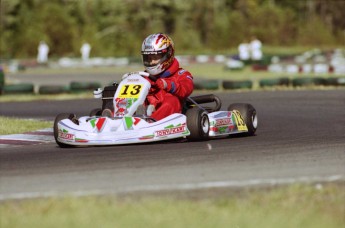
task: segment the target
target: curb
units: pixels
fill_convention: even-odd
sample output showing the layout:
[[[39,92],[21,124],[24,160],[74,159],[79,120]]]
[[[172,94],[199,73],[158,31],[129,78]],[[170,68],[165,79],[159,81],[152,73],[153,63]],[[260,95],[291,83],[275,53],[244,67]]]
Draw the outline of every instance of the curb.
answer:
[[[53,134],[53,128],[45,128],[47,129],[42,129],[35,131],[18,134],[4,135],[0,135],[0,148],[19,147],[17,146],[35,145],[45,143],[55,142],[55,140]]]

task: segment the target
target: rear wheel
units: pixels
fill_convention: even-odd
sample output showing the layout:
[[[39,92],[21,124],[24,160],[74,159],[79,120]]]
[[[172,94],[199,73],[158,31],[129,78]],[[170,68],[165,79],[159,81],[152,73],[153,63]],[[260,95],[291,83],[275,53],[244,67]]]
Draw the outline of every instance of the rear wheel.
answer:
[[[58,129],[58,122],[64,119],[70,119],[73,123],[78,124],[80,124],[79,123],[78,119],[77,119],[75,114],[67,113],[62,113],[58,115],[57,115],[54,122],[54,137],[56,142],[61,148],[65,148],[72,147],[72,146],[58,141],[59,130]]]
[[[243,119],[248,128],[248,132],[243,133],[240,135],[246,136],[250,136],[255,135],[258,123],[258,120],[255,108],[250,104],[244,103],[236,103],[229,105],[228,110],[229,111],[237,110],[240,112]]]
[[[100,108],[96,108],[92,110],[91,110],[89,115],[90,117],[97,116],[101,116],[102,113],[102,109]]]
[[[195,141],[199,141],[206,140],[208,139],[210,123],[209,124],[209,119],[206,111],[200,109],[200,108],[196,107],[192,107],[192,108],[187,110],[186,112],[187,122],[187,126],[190,132],[190,135],[186,137],[188,140]]]

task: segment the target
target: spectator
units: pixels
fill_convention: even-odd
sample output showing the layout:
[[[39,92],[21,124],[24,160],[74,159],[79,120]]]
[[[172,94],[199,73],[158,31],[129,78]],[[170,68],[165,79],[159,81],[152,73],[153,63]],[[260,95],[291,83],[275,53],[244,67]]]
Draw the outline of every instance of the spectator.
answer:
[[[248,61],[250,58],[250,48],[249,44],[245,41],[243,42],[238,46],[239,56],[240,60],[244,61]]]
[[[48,61],[49,46],[44,42],[46,41],[40,41],[38,48],[38,52],[37,61],[38,63],[43,64],[47,63]]]
[[[89,43],[85,42],[84,42],[80,50],[82,59],[84,61],[88,60],[89,58],[91,47]]]
[[[254,36],[252,39],[251,44],[250,42],[251,58],[254,61],[259,61],[261,60],[263,55],[262,52],[261,47],[262,49],[262,44],[260,40],[259,40]]]

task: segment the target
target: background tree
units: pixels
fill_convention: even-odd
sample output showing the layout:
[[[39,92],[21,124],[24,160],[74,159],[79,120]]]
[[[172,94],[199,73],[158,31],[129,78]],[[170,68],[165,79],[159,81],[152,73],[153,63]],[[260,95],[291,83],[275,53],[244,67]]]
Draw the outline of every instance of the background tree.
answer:
[[[304,45],[321,47],[326,46],[344,46],[345,40],[345,0],[300,0],[296,1],[286,0],[162,0],[81,0],[77,1],[65,0],[1,0],[0,17],[0,59],[7,58],[32,58],[36,56],[39,40],[45,40],[51,48],[50,56],[55,57],[61,57],[66,56],[79,57],[81,44],[86,41],[92,45],[91,56],[138,56],[142,40],[150,33],[161,32],[166,32],[172,37],[179,53],[190,53],[221,52],[225,53],[232,48],[236,48],[239,43],[255,34],[267,46],[272,45],[281,46]]]

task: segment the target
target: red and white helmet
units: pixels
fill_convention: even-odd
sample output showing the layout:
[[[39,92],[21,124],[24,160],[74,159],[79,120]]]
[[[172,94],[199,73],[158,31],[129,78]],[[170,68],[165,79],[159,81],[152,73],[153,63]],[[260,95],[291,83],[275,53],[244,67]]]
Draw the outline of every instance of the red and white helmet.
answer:
[[[169,68],[172,63],[174,59],[174,45],[172,39],[168,35],[161,33],[152,34],[147,37],[143,42],[141,51],[143,63],[145,67],[146,71],[152,75],[157,75]]]

